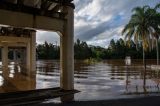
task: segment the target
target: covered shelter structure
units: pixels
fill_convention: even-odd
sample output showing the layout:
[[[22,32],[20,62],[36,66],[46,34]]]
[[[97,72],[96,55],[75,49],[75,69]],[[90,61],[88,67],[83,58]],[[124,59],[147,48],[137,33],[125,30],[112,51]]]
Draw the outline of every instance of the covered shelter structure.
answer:
[[[64,89],[65,90],[73,90],[74,88],[74,47],[73,49],[74,41],[74,11],[75,5],[71,2],[74,0],[1,0],[0,3],[0,25],[4,27],[0,27],[0,46],[2,49],[2,65],[4,69],[8,67],[8,49],[18,47],[25,48],[25,51],[22,56],[23,58],[23,62],[26,63],[27,72],[28,74],[36,72],[36,30],[40,30],[53,31],[58,33],[60,37],[60,68],[61,66],[60,75],[60,88]]]

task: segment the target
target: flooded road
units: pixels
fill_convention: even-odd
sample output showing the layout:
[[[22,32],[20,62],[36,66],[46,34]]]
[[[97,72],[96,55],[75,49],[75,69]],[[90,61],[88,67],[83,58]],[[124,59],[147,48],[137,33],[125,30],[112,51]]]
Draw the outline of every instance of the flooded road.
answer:
[[[75,89],[81,91],[81,92],[74,95],[75,100],[92,100],[111,99],[115,99],[119,98],[143,96],[155,95],[159,95],[160,89],[159,90],[160,77],[160,73],[157,71],[150,68],[152,64],[156,64],[156,60],[147,60],[147,67],[146,74],[144,74],[143,60],[132,60],[132,64],[130,66],[126,66],[124,60],[105,60],[107,61],[95,62],[79,61],[75,61],[75,73],[74,71]],[[59,61],[54,60],[52,61],[37,61],[37,69],[36,74],[29,74],[29,76],[28,77],[25,73],[24,75],[24,69],[20,68],[18,65],[16,68],[14,63],[10,63],[8,71],[4,71],[1,66],[0,69],[0,93],[26,90],[39,89],[57,87],[61,86],[60,85],[60,79],[59,75],[60,65]]]
[[[147,63],[147,67],[146,74],[144,74],[144,68],[142,60],[136,60],[132,61],[132,65],[128,66],[125,65],[124,60],[107,60],[109,61],[105,61],[96,63],[87,63],[89,64],[82,63],[78,63],[75,67],[75,86],[76,88],[81,90],[82,92],[78,94],[76,94],[75,99],[77,96],[77,100],[81,100],[87,98],[90,100],[104,99],[113,99],[140,96],[157,95],[159,92],[159,85],[160,81],[159,76],[160,75],[157,71],[151,70],[150,66],[152,65],[150,64],[155,64],[155,60],[148,60]]]

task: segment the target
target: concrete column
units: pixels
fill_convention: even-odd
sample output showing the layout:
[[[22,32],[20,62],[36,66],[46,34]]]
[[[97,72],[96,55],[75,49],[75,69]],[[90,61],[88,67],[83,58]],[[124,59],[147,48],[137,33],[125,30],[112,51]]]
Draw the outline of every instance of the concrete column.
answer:
[[[2,64],[5,69],[9,68],[8,67],[8,46],[6,45],[4,45],[2,49]]]
[[[33,73],[36,71],[36,31],[31,31],[30,43],[29,41],[27,45],[27,46],[26,50],[27,48],[27,57],[26,55],[27,59],[26,57],[27,68],[28,74]]]
[[[66,6],[65,5],[64,10],[67,13],[66,20],[64,23],[64,29],[62,35],[61,37],[60,35],[60,44],[61,48],[60,57],[61,66],[60,75],[60,87],[65,90],[73,90],[74,88],[74,9],[72,7]]]
[[[34,72],[36,71],[36,31],[32,31],[31,33],[31,37],[30,46],[31,44],[30,48],[30,52],[31,60],[30,59],[31,67],[31,71]]]
[[[30,64],[31,59],[30,52],[30,42],[27,43],[26,52],[26,68],[27,70],[26,71],[30,72],[31,62]]]

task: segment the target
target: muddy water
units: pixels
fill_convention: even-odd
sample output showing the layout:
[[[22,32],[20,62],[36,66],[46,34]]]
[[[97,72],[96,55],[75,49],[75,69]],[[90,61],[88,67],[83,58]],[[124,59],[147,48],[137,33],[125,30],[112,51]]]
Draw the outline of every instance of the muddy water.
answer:
[[[74,74],[75,82],[75,89],[77,89],[81,91],[80,93],[75,94],[75,100],[82,100],[105,99],[110,99],[128,97],[142,96],[155,95],[159,95],[160,72],[159,74],[158,71],[152,70],[150,68],[152,64],[156,64],[156,60],[147,60],[147,67],[146,74],[144,74],[143,60],[132,60],[132,64],[130,66],[126,66],[124,60],[107,60],[105,61],[97,62],[93,62],[75,61],[75,70]],[[39,89],[57,87],[59,87],[59,83],[60,79],[59,75],[60,65],[59,61],[54,60],[52,61],[37,61],[37,69],[35,74],[31,73],[30,73],[26,75],[25,70],[25,68],[21,68],[20,66],[16,65],[12,62],[7,70],[2,69],[1,65],[0,68],[0,93],[9,92],[20,91],[24,90]]]

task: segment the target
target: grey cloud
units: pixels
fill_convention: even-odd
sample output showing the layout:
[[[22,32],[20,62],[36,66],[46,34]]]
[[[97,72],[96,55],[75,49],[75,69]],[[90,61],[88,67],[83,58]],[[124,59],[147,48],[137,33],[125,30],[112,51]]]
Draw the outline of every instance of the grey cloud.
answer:
[[[124,24],[123,18],[122,20],[119,20],[123,22],[119,22],[115,21],[115,18],[114,18],[112,19],[108,22],[108,21],[101,23],[96,27],[95,28],[91,28],[91,26],[88,26],[80,28],[78,32],[77,33],[76,39],[77,38],[78,38],[85,41],[90,40],[96,36],[98,36],[102,33],[106,31],[110,31],[111,29],[115,29],[122,25],[123,24]],[[106,36],[109,36],[107,37],[111,36],[116,33],[117,35],[117,32],[115,31],[111,33],[109,34],[111,35],[106,34]]]
[[[75,7],[76,5],[75,11],[78,11],[86,6],[91,2],[94,0],[74,0],[75,2]]]
[[[100,40],[99,45],[107,45],[110,40],[110,39],[115,38],[113,39],[119,38],[120,33],[116,31],[117,28],[125,25],[128,21],[130,17],[132,8],[139,6],[147,5],[154,6],[158,3],[160,3],[160,1],[158,0],[74,0],[76,6],[75,11],[75,39],[79,38],[80,39],[86,41],[92,42],[94,43],[92,44],[97,44],[93,42],[95,41],[96,40]],[[90,5],[94,1],[98,1],[96,2],[100,3],[100,11],[99,11],[91,17],[87,14],[83,15],[79,14],[77,16],[77,13],[86,7]],[[45,33],[38,33],[37,40],[39,42],[43,42],[46,40],[53,43],[56,41],[59,41],[59,37],[53,33],[43,32]],[[79,25],[77,25],[77,22],[79,22],[82,21],[86,24],[83,24],[83,26]],[[83,11],[82,14],[85,13],[91,13],[89,12],[93,10],[89,10],[87,11]],[[107,16],[111,16],[111,19],[107,20],[103,19],[107,17]],[[106,36],[106,38],[101,38],[98,36],[102,36],[102,32],[104,36],[105,34]],[[91,24],[95,22],[98,24]],[[94,38],[98,37],[97,38],[97,39]],[[97,7],[92,7],[95,8]]]
[[[83,29],[76,37],[78,38],[85,41],[88,40],[89,40],[98,35],[102,33],[107,29],[110,29],[112,27],[108,25],[108,22],[103,22],[105,23],[102,23],[95,28],[88,27],[88,30],[84,32],[83,33]]]
[[[154,0],[123,0],[123,3],[122,0],[100,0],[101,4],[101,11],[96,14],[97,15],[90,20],[87,20],[87,17],[85,16],[74,17],[78,20],[80,19],[87,23],[87,22],[91,23],[92,21],[94,22],[98,16],[100,17],[104,15],[104,14],[108,15],[112,15],[114,17],[108,21],[101,23],[99,23],[94,29],[92,25],[93,24],[89,25],[87,24],[86,26],[80,27],[80,26],[75,28],[75,34],[76,38],[78,38],[85,41],[88,41],[94,38],[95,37],[100,35],[100,34],[110,30],[110,29],[114,29],[120,26],[125,25],[128,21],[130,17],[132,8],[137,7],[135,6],[151,5],[151,6],[155,5],[158,1]],[[113,32],[112,35],[105,35],[108,36],[115,36],[114,38],[119,34]],[[117,21],[116,18],[117,15],[120,15],[120,17],[123,18]],[[78,9],[74,12],[77,12],[84,8],[83,6],[80,10],[79,4],[77,4],[79,9]],[[77,3],[81,3],[83,4],[85,2],[79,2],[82,0],[78,0],[80,1]],[[90,11],[85,11],[88,12]],[[89,3],[91,3],[90,1]],[[85,6],[87,6],[86,4]],[[116,36],[114,35],[116,34]]]
[[[44,43],[46,41],[50,43],[56,44],[55,43],[57,42],[59,45],[59,39],[60,41],[59,35],[54,32],[38,31],[37,34],[37,38],[36,39],[37,43]]]

